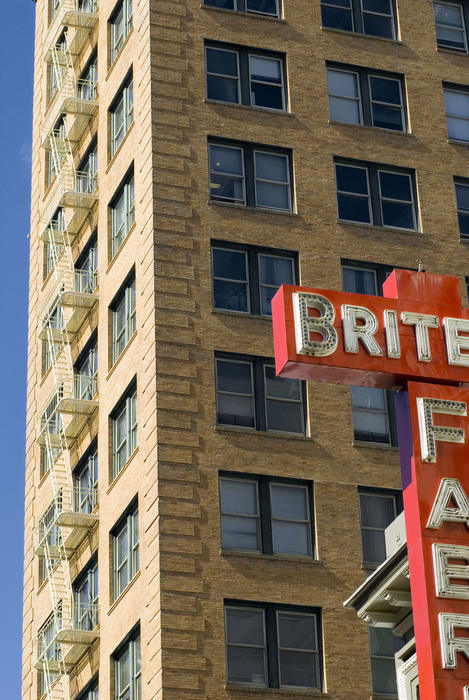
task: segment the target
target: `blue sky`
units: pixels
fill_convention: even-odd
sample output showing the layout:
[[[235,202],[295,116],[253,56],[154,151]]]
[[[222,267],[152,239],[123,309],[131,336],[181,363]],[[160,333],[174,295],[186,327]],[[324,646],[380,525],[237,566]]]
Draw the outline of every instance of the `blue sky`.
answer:
[[[3,448],[0,468],[3,474],[3,495],[0,513],[0,528],[3,544],[3,574],[0,579],[0,596],[3,620],[0,641],[0,655],[2,666],[7,672],[2,675],[0,696],[6,700],[19,700],[21,681],[21,639],[22,619],[24,456],[25,430],[27,298],[30,203],[33,67],[35,6],[33,0],[16,0],[12,3],[2,2],[2,17],[0,49],[0,74],[3,87],[0,114],[0,127],[2,154],[0,200],[1,222],[0,235],[2,266],[0,304],[3,341],[0,345],[1,365],[3,369],[3,399],[0,405],[0,431]]]

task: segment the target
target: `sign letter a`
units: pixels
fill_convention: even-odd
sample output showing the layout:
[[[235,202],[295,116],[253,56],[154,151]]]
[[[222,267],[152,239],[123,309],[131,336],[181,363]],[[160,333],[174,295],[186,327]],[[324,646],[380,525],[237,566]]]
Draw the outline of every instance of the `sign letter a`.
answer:
[[[439,489],[433,505],[427,525],[427,528],[436,529],[440,528],[443,521],[465,523],[469,529],[469,500],[459,480],[450,478],[443,478],[440,483]],[[452,500],[454,506],[449,505]]]

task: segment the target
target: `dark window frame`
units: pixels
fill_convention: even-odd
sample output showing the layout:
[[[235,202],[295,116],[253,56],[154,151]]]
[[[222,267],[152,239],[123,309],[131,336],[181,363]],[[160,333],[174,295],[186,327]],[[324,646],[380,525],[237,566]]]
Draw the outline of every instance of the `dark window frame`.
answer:
[[[261,684],[262,688],[278,689],[283,688],[302,689],[306,686],[296,686],[280,685],[279,643],[278,639],[277,612],[293,613],[314,616],[315,624],[317,648],[316,652],[318,664],[319,685],[311,688],[324,691],[324,667],[322,637],[322,611],[320,607],[269,603],[256,601],[247,601],[236,599],[224,599],[224,622],[226,663],[227,661],[227,635],[226,612],[228,608],[247,608],[263,610],[266,648],[266,671],[267,685]],[[241,683],[246,689],[260,687],[255,683]],[[228,680],[228,664],[226,668],[227,686],[240,684]]]
[[[74,700],[89,700],[91,692],[99,691],[99,675],[95,674],[91,680],[87,683],[85,687],[82,691]]]
[[[305,380],[295,380],[300,382],[300,400],[303,431],[296,433],[289,431],[272,430],[267,428],[266,396],[264,377],[264,367],[276,365],[274,359],[252,355],[220,351],[216,351],[214,364],[216,404],[218,392],[218,382],[217,361],[222,360],[250,364],[251,368],[253,405],[254,411],[254,427],[237,426],[229,423],[218,423],[218,405],[216,407],[216,427],[228,427],[256,432],[272,433],[276,435],[292,435],[308,437],[307,389]]]
[[[111,444],[111,458],[110,481],[113,482],[125,467],[135,452],[138,447],[138,407],[137,378],[134,376],[124,391],[109,415],[111,426],[112,443]],[[127,429],[125,441],[125,453],[127,456],[125,461],[120,469],[116,468],[119,466],[118,453],[124,443],[122,443],[118,446],[116,442],[116,422],[126,410],[126,417]],[[127,415],[129,408],[132,410],[132,401],[135,396],[135,443],[132,450],[133,424],[131,421],[133,414]],[[119,450],[115,449],[119,446]]]
[[[455,192],[456,200],[456,205],[457,213],[459,221],[459,231],[460,239],[465,241],[469,241],[469,233],[463,233],[461,229],[460,213],[465,216],[469,216],[469,208],[465,209],[461,207],[458,201],[458,196],[457,187],[463,187],[467,188],[469,194],[469,178],[459,177],[454,177]]]
[[[358,506],[362,552],[362,562],[364,566],[376,568],[383,562],[375,562],[366,560],[365,557],[363,542],[363,528],[368,527],[362,524],[362,515],[360,498],[360,494],[379,497],[393,497],[394,501],[394,508],[395,512],[394,519],[403,511],[403,498],[402,491],[395,489],[358,485],[357,489],[358,501]]]
[[[257,484],[259,515],[259,541],[260,546],[259,550],[223,547],[223,538],[221,541],[222,551],[234,551],[245,552],[256,551],[268,556],[300,556],[308,560],[317,560],[315,529],[314,486],[314,481],[293,478],[221,470],[219,474],[219,489],[220,505],[221,535],[223,536],[221,496],[221,480],[246,481]],[[270,490],[270,484],[302,487],[307,489],[307,501],[309,509],[310,522],[309,533],[310,537],[311,553],[307,555],[299,555],[287,553],[274,553],[273,548],[272,521]]]
[[[217,239],[211,239],[212,285],[212,309],[247,316],[260,316],[263,318],[271,318],[271,314],[265,314],[261,313],[261,283],[259,261],[259,257],[263,255],[270,257],[276,257],[291,260],[293,264],[294,281],[293,284],[297,284],[300,278],[299,271],[299,257],[297,251],[289,251],[284,249],[270,248],[262,246],[256,246],[249,244],[234,243]],[[246,284],[247,288],[248,310],[244,311],[230,310],[215,306],[215,296],[213,283],[214,279],[213,268],[213,249],[241,252],[246,254],[247,262],[246,266],[247,274]]]
[[[111,541],[112,545],[111,550],[111,561],[112,565],[111,576],[111,589],[112,601],[115,602],[126,590],[141,569],[140,554],[140,533],[139,510],[138,493],[131,501],[110,531]],[[129,579],[124,587],[120,591],[118,585],[118,577],[119,569],[117,555],[117,538],[123,531],[127,528],[128,547],[127,552],[129,558],[127,563]],[[138,532],[138,538],[136,547],[134,541],[134,519],[136,519]],[[134,551],[138,549],[138,563],[134,561]]]
[[[109,160],[112,160],[119,150],[134,122],[134,113],[135,101],[133,87],[133,66],[132,64],[126,75],[120,84],[112,101],[108,109],[109,127]],[[115,143],[116,138],[114,120],[117,107],[123,101],[123,112],[124,116],[123,121],[123,136],[116,147]],[[132,96],[131,109],[129,109],[129,89],[132,85]]]
[[[342,223],[351,223],[357,225],[378,227],[385,230],[421,233],[416,173],[415,169],[380,163],[334,156],[334,169],[338,214],[338,220]],[[368,186],[368,200],[371,222],[364,222],[341,218],[339,211],[336,165],[362,169],[366,170]],[[386,172],[409,176],[412,198],[411,202],[414,225],[412,229],[387,225],[383,224],[382,205],[382,200],[390,199],[381,197],[379,178],[379,173],[386,173]],[[398,198],[390,200],[399,202]]]
[[[276,0],[277,13],[272,13],[264,12],[247,9],[247,0],[231,0],[232,7],[225,7],[217,5],[214,3],[210,4],[210,0],[203,0],[203,7],[211,9],[214,8],[250,15],[254,15],[262,17],[264,16],[276,19],[282,19],[282,0]]]
[[[114,700],[118,700],[119,697],[117,684],[118,676],[118,669],[117,665],[121,656],[125,653],[126,649],[138,641],[141,648],[141,636],[140,621],[138,621],[130,631],[114,650],[111,655],[112,665],[113,692],[112,694]],[[140,663],[140,670],[132,676],[132,681],[129,688],[129,700],[137,700],[135,688],[135,679],[140,677],[140,694],[141,690],[142,665]],[[129,666],[136,660],[135,654],[131,652],[133,657],[130,661]],[[132,667],[132,671],[136,670]],[[130,674],[130,667],[129,669],[129,676]]]
[[[250,46],[229,43],[212,40],[205,40],[204,45],[205,72],[206,78],[206,94],[208,99],[224,104],[236,104],[251,107],[254,109],[266,109],[274,112],[289,113],[288,100],[286,58],[286,54],[282,52]],[[251,56],[279,60],[281,64],[282,80],[281,90],[283,99],[283,106],[281,109],[259,105],[253,105],[251,102],[251,92],[250,65],[249,60]],[[207,79],[208,75],[207,66],[207,49],[211,48],[237,53],[238,77],[238,103],[208,97],[208,90]]]
[[[448,141],[466,145],[469,145],[469,109],[464,116],[452,113],[448,114],[445,97],[446,92],[464,95],[469,99],[469,85],[467,84],[454,83],[446,81],[442,81],[444,103],[445,105],[445,114],[448,137]],[[450,131],[448,121],[448,119],[458,119],[467,123],[468,134],[468,138],[463,139],[450,135]]]
[[[386,39],[390,41],[399,41],[399,25],[398,20],[396,0],[390,0],[392,16],[391,25],[392,23],[392,36],[390,37],[366,33],[365,34],[363,17],[362,0],[350,0],[352,24],[352,29],[349,30],[329,25],[324,23],[324,15],[322,11],[323,6],[329,5],[328,0],[321,0],[321,23],[323,28],[342,31],[353,34],[359,34],[368,37],[376,37],[382,39]]]
[[[344,72],[352,73],[358,75],[358,86],[359,92],[358,101],[360,106],[361,122],[357,126],[362,125],[381,130],[389,130],[395,133],[409,133],[408,107],[406,96],[406,92],[405,75],[401,73],[384,71],[379,69],[351,64],[345,64],[332,61],[326,61],[326,74],[329,69]],[[399,82],[401,101],[402,129],[392,129],[373,125],[373,118],[370,79],[371,77],[375,77],[393,80]],[[335,121],[331,117],[331,121]]]
[[[111,12],[107,23],[108,27],[109,67],[113,66],[120,54],[125,43],[133,28],[133,5],[132,0],[118,0]],[[115,30],[112,28],[116,26],[116,20],[121,10],[123,15],[122,19],[123,25],[122,40],[117,36],[117,42],[114,34]],[[128,12],[129,4],[131,5],[131,13]]]
[[[108,245],[108,252],[109,262],[113,260],[118,254],[136,224],[135,209],[136,202],[135,189],[134,162],[132,162],[115,191],[108,204],[108,228],[109,232]],[[118,229],[115,211],[122,196],[126,205],[124,216],[125,220]],[[126,234],[121,238],[118,234],[122,227]],[[133,200],[129,197],[133,189]]]

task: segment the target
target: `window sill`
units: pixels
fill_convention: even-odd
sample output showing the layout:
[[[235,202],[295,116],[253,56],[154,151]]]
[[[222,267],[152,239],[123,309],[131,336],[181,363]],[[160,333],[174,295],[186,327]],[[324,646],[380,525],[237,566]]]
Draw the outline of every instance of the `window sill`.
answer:
[[[465,147],[469,146],[469,140],[465,141],[466,140],[460,140],[449,138],[447,139],[447,143],[455,145],[465,146]]]
[[[270,209],[266,208],[246,206],[246,205],[217,201],[208,199],[207,204],[209,205],[227,207],[241,211],[255,212],[257,213],[266,214],[264,213],[285,216],[294,217],[300,216],[295,212],[283,210]]]
[[[217,315],[221,315],[234,316],[244,318],[248,318],[255,319],[261,321],[265,321],[269,323],[270,327],[272,323],[272,316],[263,315],[246,312],[232,310],[220,309],[212,308],[212,314]],[[469,239],[467,241],[469,244]]]
[[[252,428],[248,428],[240,426],[231,426],[217,425],[213,428],[218,432],[228,432],[252,435],[263,436],[269,438],[305,441],[310,441],[311,439],[309,436],[286,432],[284,433],[269,431],[263,431]]]
[[[204,98],[203,102],[207,104],[250,111],[259,112],[264,112],[270,114],[276,114],[281,116],[285,116],[290,118],[296,116],[294,113],[284,110],[275,109],[266,107],[249,105],[240,104]]]
[[[109,615],[112,613],[119,603],[127,593],[132,586],[134,585],[135,581],[139,578],[141,574],[140,568],[139,570],[117,598],[108,609],[107,614]]]
[[[352,440],[352,447],[383,450],[393,451],[397,452],[399,450],[398,446],[390,444],[381,443],[377,442],[370,442]]]
[[[329,693],[316,689],[294,688],[281,688],[261,687],[251,686],[248,684],[226,683],[224,689],[228,691],[240,691],[246,694],[260,694],[271,693],[298,696],[321,697],[329,698],[332,697]]]
[[[123,474],[127,471],[129,466],[134,459],[139,449],[138,444],[134,451],[120,471],[110,484],[106,492],[107,495],[112,491],[115,485],[121,478]]]
[[[132,25],[132,27],[123,43],[121,48],[119,52],[115,58],[113,62],[109,67],[105,80],[107,81],[119,60],[126,46],[129,41],[131,36],[133,35],[134,28]]]
[[[387,135],[390,134],[401,136],[410,137],[414,137],[414,133],[406,131],[401,131],[390,129],[375,127],[365,124],[356,124],[329,119],[328,122],[331,125],[365,130],[370,131],[374,133],[383,133]]]
[[[126,141],[128,136],[131,132],[135,123],[135,121],[134,120],[128,129],[121,143],[116,151],[112,157],[109,161],[105,171],[106,176],[117,158],[123,147]]]
[[[112,268],[115,262],[121,253],[126,243],[130,237],[136,227],[136,221],[134,221],[121,245],[110,262],[106,270],[107,275]]]
[[[347,35],[362,38],[383,42],[400,45],[404,45],[404,41],[397,39],[392,39],[384,37],[379,37],[358,32],[344,30],[336,28],[321,26],[321,31],[336,33],[343,35]]]
[[[123,349],[121,353],[115,362],[110,369],[106,377],[106,380],[109,380],[113,373],[116,367],[120,364],[121,360],[121,359],[127,352],[127,350],[132,343],[137,334],[137,330],[135,330],[124,349]]]
[[[259,552],[240,550],[232,550],[220,549],[220,557],[242,557],[260,559],[267,561],[279,562],[283,561],[288,562],[294,562],[304,564],[309,564],[322,566],[325,563],[321,560],[315,559],[309,556],[306,556],[286,554],[266,554]]]
[[[250,18],[254,18],[282,23],[286,23],[286,20],[283,18],[265,14],[260,13],[248,12],[242,12],[225,8],[213,7],[200,4],[199,9],[218,12],[227,13],[230,15],[238,15]]]
[[[455,55],[459,55],[464,57],[467,58],[469,54],[467,50],[460,50],[448,47],[440,46],[437,43],[436,50],[438,52],[440,52],[444,54]]]
[[[363,229],[367,231],[373,231],[380,232],[385,234],[389,232],[402,234],[406,236],[416,236],[421,237],[423,234],[423,232],[418,230],[410,230],[390,227],[378,226],[374,224],[369,224],[357,222],[342,220],[338,218],[336,221],[339,225],[346,227],[351,227],[356,228]]]

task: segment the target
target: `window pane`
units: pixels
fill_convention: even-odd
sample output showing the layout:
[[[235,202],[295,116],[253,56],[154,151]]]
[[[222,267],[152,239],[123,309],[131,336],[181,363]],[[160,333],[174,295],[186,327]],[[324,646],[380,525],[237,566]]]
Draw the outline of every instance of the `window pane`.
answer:
[[[358,80],[358,76],[354,73],[332,69],[328,69],[327,73],[329,94],[334,95],[339,95],[345,97],[353,98],[357,99],[359,97]]]
[[[348,100],[336,97],[329,97],[330,118],[336,121],[354,124],[361,124],[361,116],[359,103],[358,101]]]
[[[298,433],[304,433],[302,405],[294,403],[286,403],[282,401],[275,401],[270,399],[266,401],[266,409],[267,429],[274,431]]]
[[[256,551],[260,551],[259,543],[258,522],[258,518],[241,517],[222,515],[222,544],[223,548],[232,549],[239,549]]]
[[[318,688],[320,683],[319,678],[317,655],[309,653],[292,651],[282,651],[279,652],[280,676],[281,686],[290,686]]]
[[[448,134],[449,138],[462,141],[469,141],[469,123],[468,119],[459,119],[455,118],[447,117],[447,122]]]
[[[207,71],[215,74],[236,77],[238,77],[238,56],[237,52],[218,49],[207,46],[206,51]]]
[[[388,202],[382,202],[383,225],[386,226],[411,230],[415,228],[413,209],[412,205]]]
[[[240,644],[264,646],[264,614],[263,610],[236,608],[226,608],[226,630],[227,642],[230,644]]]
[[[276,0],[246,0],[246,8],[248,12],[255,12],[274,15],[278,15],[278,11],[277,4]]]
[[[242,148],[233,148],[211,145],[210,148],[210,196],[214,198],[222,199],[244,203],[243,174]]]
[[[288,168],[286,156],[260,152],[256,152],[255,157],[256,177],[265,180],[277,182],[288,182]]]
[[[297,649],[313,651],[317,650],[315,618],[311,615],[301,615],[292,613],[278,612],[278,623],[279,645],[282,648]]]
[[[204,5],[214,7],[218,7],[231,10],[234,10],[234,0],[204,0]]]
[[[337,164],[336,167],[336,171],[337,189],[342,192],[346,192],[365,195],[368,195],[368,185],[367,172],[366,168],[358,167],[353,167]]]
[[[363,529],[362,532],[363,558],[365,562],[374,563],[382,563],[386,558],[386,552],[384,531],[372,530]]]
[[[217,421],[222,424],[234,425],[244,427],[255,427],[253,405],[252,398],[226,394],[218,394],[217,399]]]
[[[379,128],[384,128],[399,131],[403,131],[402,111],[401,108],[394,108],[384,105],[374,103],[372,106],[372,110],[373,126]]]
[[[276,484],[271,484],[271,494],[272,516],[275,518],[283,518],[293,520],[309,520],[308,493],[305,487]]]
[[[412,201],[412,195],[410,179],[409,175],[380,171],[379,173],[381,193],[383,197],[394,199]]]
[[[250,56],[250,63],[251,79],[256,80],[265,81],[281,85],[282,81],[281,60],[277,59],[266,58],[258,56]]]
[[[365,387],[359,387],[353,386],[351,388],[352,400],[352,404],[354,408],[374,409],[383,411],[387,409],[387,404],[384,390]]]
[[[392,633],[392,630],[387,628],[373,627],[369,627],[370,648],[372,655],[383,656],[388,656],[393,657],[396,652],[402,647],[402,641]]]
[[[282,185],[257,181],[256,184],[256,202],[258,206],[275,209],[290,210],[288,185]]]
[[[344,267],[342,270],[343,280],[343,287],[345,291],[357,293],[374,295],[377,293],[375,273],[373,270],[369,270],[357,268]],[[360,391],[367,389],[364,387],[359,387]],[[352,388],[352,396],[354,390]]]
[[[456,184],[456,190],[457,202],[458,210],[469,211],[469,185]]]
[[[460,214],[458,215],[459,227],[461,236],[469,236],[469,214]]]
[[[301,388],[300,381],[295,379],[288,379],[281,377],[277,377],[275,373],[275,367],[271,365],[266,365],[265,368],[266,390],[266,395],[270,398],[276,398],[293,400],[297,401],[301,399]]]
[[[393,20],[389,17],[385,17],[373,14],[368,14],[364,13],[363,16],[364,33],[371,36],[377,36],[385,38],[394,38],[393,25]]]
[[[232,173],[238,175],[242,175],[243,171],[242,156],[242,150],[239,148],[234,148],[210,145],[210,150],[211,160],[210,165],[213,172],[228,173]]]
[[[460,5],[452,4],[445,4],[434,1],[433,6],[435,19],[437,23],[449,26],[455,28],[463,28],[462,9]]]
[[[219,391],[232,392],[238,394],[252,394],[251,369],[251,363],[234,362],[227,360],[217,360],[217,387]]]
[[[465,29],[461,5],[439,3],[434,1],[433,5],[436,27],[437,41],[439,45],[460,50],[466,50],[466,44]]]
[[[232,79],[222,78],[218,76],[208,75],[207,78],[207,98],[209,99],[228,102],[236,104],[239,102],[239,94],[237,81]]]
[[[247,281],[247,260],[245,252],[229,250],[212,249],[213,263],[213,270],[214,276],[234,280]]]
[[[321,9],[322,22],[323,26],[349,31],[353,31],[352,11],[348,9],[350,5],[349,0],[338,1],[336,0],[329,0],[327,5],[323,3]],[[340,5],[343,7],[333,7],[330,5]]]
[[[213,284],[214,294],[214,307],[217,308],[233,311],[248,312],[247,288],[246,284],[231,282],[224,282],[220,280],[214,280]]]
[[[368,199],[361,197],[355,197],[348,195],[338,194],[338,213],[340,219],[362,223],[371,223]]]
[[[294,284],[292,260],[287,258],[282,258],[264,255],[259,255],[261,284],[276,286],[277,288],[282,284]],[[468,195],[468,204],[469,202],[469,193]]]
[[[391,0],[362,0],[362,6],[364,11],[368,11],[377,13],[390,14],[392,13],[391,4]]]
[[[227,646],[227,676],[229,681],[233,682],[265,685],[266,681],[265,674],[265,649]]]
[[[360,496],[360,512],[362,525],[369,527],[385,528],[391,523],[395,516],[395,502],[394,497],[390,496],[389,497],[362,493]]]
[[[229,479],[222,479],[220,483],[221,491],[221,505],[223,513],[233,513],[248,515],[257,515],[258,511],[257,492],[257,486],[255,482],[243,481],[237,481]]]
[[[397,694],[396,668],[394,659],[381,659],[373,658],[371,662],[373,691],[378,693],[393,694]]]
[[[272,522],[272,529],[273,549],[274,553],[292,554],[302,556],[307,556],[311,555],[311,551],[309,533],[309,524],[303,523],[296,523],[276,520]]]
[[[445,90],[444,95],[447,115],[457,116],[465,118],[469,118],[469,94],[462,92],[457,92]]]

